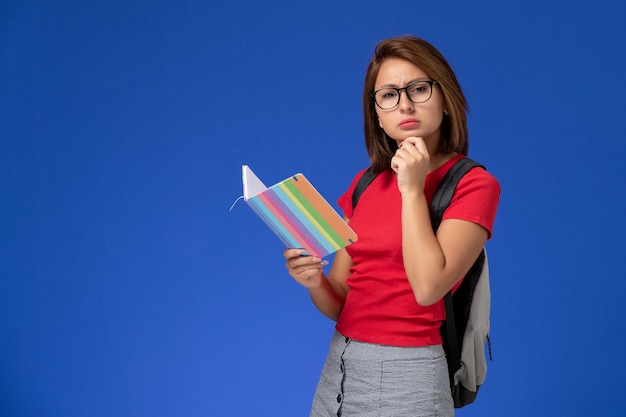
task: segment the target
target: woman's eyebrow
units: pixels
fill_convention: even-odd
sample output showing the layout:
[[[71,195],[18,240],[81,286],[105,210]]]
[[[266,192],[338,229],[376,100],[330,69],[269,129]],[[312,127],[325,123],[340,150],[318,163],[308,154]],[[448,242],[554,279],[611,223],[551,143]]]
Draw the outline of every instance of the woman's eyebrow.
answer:
[[[426,77],[418,77],[407,82],[404,86],[405,87],[399,87],[395,84],[394,83],[390,83],[384,84],[377,88],[403,88],[416,82],[421,81],[428,81],[430,80]]]

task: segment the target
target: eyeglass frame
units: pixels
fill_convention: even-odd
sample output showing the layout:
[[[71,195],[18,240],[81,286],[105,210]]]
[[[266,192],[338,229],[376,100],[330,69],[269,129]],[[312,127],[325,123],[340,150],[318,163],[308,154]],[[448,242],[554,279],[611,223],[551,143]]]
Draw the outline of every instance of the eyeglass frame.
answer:
[[[434,84],[438,84],[438,82],[434,80],[415,80],[402,88],[390,87],[383,87],[370,93],[370,97],[371,96],[375,104],[382,110],[391,110],[395,108],[400,104],[401,96],[401,92],[404,90],[407,98],[413,103],[418,104],[423,103],[428,101],[432,98],[433,86]],[[393,106],[389,108],[383,108],[376,100],[376,93],[380,91],[387,89],[392,89],[397,91],[398,95],[398,102]],[[411,99],[408,89],[412,86],[418,83],[426,83],[430,85],[430,95],[426,100],[417,102]]]

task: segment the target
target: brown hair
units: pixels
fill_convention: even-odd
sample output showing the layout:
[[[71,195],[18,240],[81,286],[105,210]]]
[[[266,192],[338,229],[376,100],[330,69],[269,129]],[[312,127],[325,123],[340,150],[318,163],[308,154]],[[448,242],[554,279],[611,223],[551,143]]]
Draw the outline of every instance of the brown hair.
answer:
[[[388,137],[379,124],[374,101],[371,94],[374,90],[376,80],[382,63],[389,58],[396,58],[403,59],[412,63],[421,69],[439,85],[443,94],[444,106],[448,114],[444,114],[441,127],[441,135],[438,152],[446,153],[455,152],[467,155],[468,151],[468,136],[466,116],[468,105],[461,88],[451,67],[441,53],[433,46],[425,40],[411,36],[386,39],[377,44],[374,55],[367,69],[363,93],[364,128],[366,147],[374,173],[379,173],[390,166],[391,159],[397,148],[396,141]]]

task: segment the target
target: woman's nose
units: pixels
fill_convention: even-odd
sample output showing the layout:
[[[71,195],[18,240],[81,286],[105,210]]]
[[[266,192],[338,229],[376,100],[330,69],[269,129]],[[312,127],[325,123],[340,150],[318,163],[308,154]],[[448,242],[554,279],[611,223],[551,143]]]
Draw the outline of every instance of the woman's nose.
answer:
[[[406,91],[402,91],[401,93],[400,91],[399,101],[400,99],[399,105],[400,109],[405,111],[409,111],[413,110],[414,103],[410,100]]]

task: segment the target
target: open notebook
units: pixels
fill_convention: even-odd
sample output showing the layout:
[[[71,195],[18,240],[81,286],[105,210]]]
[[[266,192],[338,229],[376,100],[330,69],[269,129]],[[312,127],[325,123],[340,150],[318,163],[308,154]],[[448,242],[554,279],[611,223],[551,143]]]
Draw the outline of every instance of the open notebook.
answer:
[[[242,165],[242,173],[244,200],[282,241],[288,248],[304,248],[308,254],[323,257],[336,251],[356,241],[357,235],[302,174],[296,174],[268,188],[259,179],[247,165]]]

